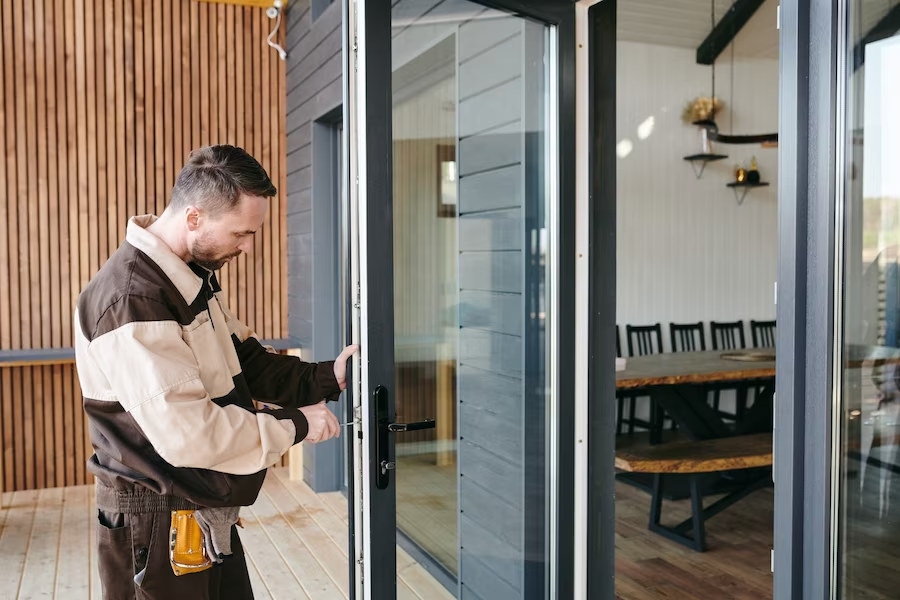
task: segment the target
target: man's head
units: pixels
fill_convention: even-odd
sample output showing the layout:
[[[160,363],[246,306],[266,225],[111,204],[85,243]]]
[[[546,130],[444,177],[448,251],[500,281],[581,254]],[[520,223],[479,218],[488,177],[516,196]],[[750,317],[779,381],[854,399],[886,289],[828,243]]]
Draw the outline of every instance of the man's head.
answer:
[[[167,212],[183,223],[184,240],[189,260],[212,270],[217,270],[242,252],[249,252],[253,245],[253,235],[263,223],[268,209],[268,198],[276,195],[276,190],[262,166],[243,149],[228,145],[213,145],[195,150],[178,176]]]

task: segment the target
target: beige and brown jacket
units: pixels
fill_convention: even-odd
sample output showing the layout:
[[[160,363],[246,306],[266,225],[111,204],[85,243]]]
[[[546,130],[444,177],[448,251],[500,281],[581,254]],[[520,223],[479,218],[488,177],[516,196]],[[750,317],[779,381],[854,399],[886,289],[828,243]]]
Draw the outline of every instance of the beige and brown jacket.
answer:
[[[201,506],[248,506],[255,501],[267,468],[306,436],[308,424],[297,408],[339,395],[332,362],[312,364],[266,351],[255,335],[228,310],[214,273],[180,259],[161,240],[145,229],[157,218],[149,215],[130,219],[126,239],[79,296],[75,316],[76,360],[94,453],[87,466],[104,485],[125,491],[139,486],[155,493],[179,497]],[[277,404],[281,409],[256,410],[253,400]]]

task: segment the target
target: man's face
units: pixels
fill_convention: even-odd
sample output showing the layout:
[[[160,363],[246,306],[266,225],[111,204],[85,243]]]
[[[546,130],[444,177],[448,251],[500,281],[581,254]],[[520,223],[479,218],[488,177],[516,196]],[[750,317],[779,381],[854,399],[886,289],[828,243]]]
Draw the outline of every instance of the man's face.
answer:
[[[189,245],[192,261],[210,270],[217,270],[243,252],[249,253],[253,246],[253,235],[262,225],[266,216],[269,202],[267,198],[244,195],[233,209],[214,215],[199,211],[196,215],[188,214],[190,232]]]

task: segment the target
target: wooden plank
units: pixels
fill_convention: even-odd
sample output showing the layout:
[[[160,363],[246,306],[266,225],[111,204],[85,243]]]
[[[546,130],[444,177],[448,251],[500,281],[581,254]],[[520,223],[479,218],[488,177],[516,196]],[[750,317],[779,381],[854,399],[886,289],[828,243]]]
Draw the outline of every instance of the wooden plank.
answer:
[[[270,472],[267,476],[260,499],[254,505],[254,511],[261,516],[260,509],[268,503],[265,509],[279,515],[295,540],[303,545],[303,550],[292,551],[286,554],[282,548],[282,553],[295,572],[303,574],[302,580],[307,593],[314,598],[318,598],[320,594],[341,598],[349,595],[349,582],[348,563],[346,555],[341,549],[319,526],[283,485],[277,475]]]
[[[690,473],[711,472],[769,466],[772,466],[772,433],[763,433],[699,441],[669,443],[643,447],[635,446],[616,451],[616,467],[629,472],[662,473]]]
[[[2,453],[0,459],[3,463],[3,477],[0,481],[0,491],[10,492],[16,489],[16,483],[14,478],[15,468],[14,423],[13,412],[14,396],[13,379],[16,371],[5,370],[0,372],[0,384],[2,391],[0,402],[2,410],[2,440],[0,440],[0,449]]]
[[[37,97],[34,0],[24,0],[24,21],[25,51],[24,58],[26,111],[25,109],[26,153],[19,155],[19,159],[27,160],[26,170],[27,178],[26,182],[20,181],[20,190],[26,191],[22,197],[34,198],[38,196],[38,132],[35,128]],[[38,202],[27,202],[27,230],[27,248],[28,267],[26,271],[29,282],[28,294],[31,329],[31,346],[40,346],[42,337],[41,298],[40,288],[41,272],[40,258],[39,215]]]
[[[315,493],[302,481],[291,480],[286,469],[273,469],[273,471],[284,486],[293,496],[309,515],[343,552],[347,556],[347,528],[345,523],[335,515]]]
[[[76,479],[75,452],[75,439],[73,410],[74,400],[72,390],[73,383],[72,380],[73,369],[69,368],[64,368],[62,373],[63,383],[63,404],[64,422],[69,426],[65,438],[65,463],[66,485],[77,485]]]
[[[57,47],[61,25],[58,21],[60,13],[53,6],[46,13],[46,29],[44,38],[46,46],[46,61],[47,107],[48,189],[49,245],[48,256],[53,268],[49,269],[50,275],[49,287],[51,322],[51,346],[58,347],[64,344],[64,320],[68,320],[68,304],[62,296],[61,273],[58,266],[61,260],[60,235],[60,218],[61,212],[59,199],[63,192],[61,182],[61,173],[64,169],[60,164],[60,138],[64,135],[58,128],[60,115],[65,103],[60,101],[60,92],[57,85],[62,68],[57,62],[58,51]],[[0,256],[4,245],[0,244]],[[1,343],[5,348],[10,345]],[[4,279],[1,271],[0,279]]]
[[[165,164],[164,129],[168,126],[165,121],[164,92],[163,31],[165,25],[162,18],[162,7],[160,2],[153,2],[153,69],[154,77],[153,81],[154,101],[154,164],[155,192],[153,205],[147,209],[153,214],[161,215],[164,209],[166,193]],[[148,176],[152,175],[148,171]]]
[[[97,528],[95,523],[97,523],[96,492],[94,486],[88,486],[88,506],[87,515],[89,543],[88,553],[90,568],[90,578],[89,582],[90,596],[91,600],[102,600],[102,587],[99,576]]]
[[[6,187],[7,178],[6,173],[6,158],[8,154],[6,148],[6,135],[0,138],[0,149],[3,153],[3,157],[0,157],[0,215],[4,216],[0,226],[0,281],[8,282],[10,275],[10,253],[7,244],[7,230],[9,225],[7,219],[10,201],[10,196]],[[9,348],[11,344],[9,302],[2,302],[0,306],[0,348]],[[6,132],[10,128],[9,122],[15,117],[7,114],[6,100],[6,84],[4,76],[0,73],[0,124]],[[0,42],[0,68],[4,68],[6,49],[4,44]],[[5,34],[5,29],[3,25],[3,12],[0,8],[0,30]],[[0,494],[2,494],[2,474],[0,474]]]
[[[135,82],[134,1],[124,2],[122,47],[123,45],[124,93],[125,126],[124,139],[120,138],[120,144],[124,144],[120,154],[124,162],[124,170],[120,165],[117,173],[120,179],[124,177],[124,190],[122,198],[126,198],[129,206],[132,210],[129,216],[136,213],[136,165],[135,161],[136,153],[135,145],[136,141],[135,129],[136,125],[135,116]]]
[[[44,367],[37,369],[43,379],[42,386],[42,394],[39,400],[38,410],[43,411],[43,424],[42,439],[44,447],[44,455],[43,468],[45,475],[45,487],[57,487],[56,479],[57,475],[56,470],[54,425],[53,416],[53,399],[54,395],[53,380],[53,367]]]
[[[163,186],[161,202],[157,207],[157,215],[161,214],[168,202],[168,198],[176,176],[176,158],[174,132],[177,126],[173,121],[174,104],[180,102],[180,97],[174,97],[173,45],[175,36],[172,25],[173,2],[177,4],[181,0],[162,0],[162,18],[163,28],[156,34],[162,36],[163,59],[163,138],[156,141],[163,144]]]
[[[182,18],[184,2],[173,0],[171,16],[172,55],[171,59],[172,79],[172,126],[173,132],[172,149],[174,176],[170,182],[170,188],[174,183],[178,171],[186,159],[184,148],[184,134],[185,130],[183,112],[185,97],[183,74],[183,59]]]
[[[135,141],[135,189],[136,213],[141,214],[146,214],[146,199],[147,195],[146,182],[146,153],[147,137],[146,121],[148,89],[146,83],[145,62],[147,58],[145,53],[146,43],[145,39],[147,24],[145,16],[144,0],[134,0],[134,89],[135,112],[134,119]],[[173,127],[179,129],[180,123],[173,123]]]
[[[0,572],[0,598],[17,598],[33,526],[38,497],[38,492],[33,490],[15,492],[6,506],[7,515],[4,527],[0,534],[0,564],[4,565]]]
[[[34,19],[34,37],[31,43],[35,46],[36,121],[37,171],[37,195],[36,212],[38,235],[33,243],[37,245],[38,263],[31,265],[31,270],[39,276],[40,304],[36,309],[39,313],[40,346],[45,347],[52,345],[53,325],[53,314],[51,310],[51,272],[53,265],[50,259],[49,191],[48,154],[48,121],[47,100],[48,74],[46,34],[46,20],[42,10]]]
[[[96,147],[96,169],[97,193],[95,201],[97,210],[97,241],[98,267],[107,259],[110,245],[115,246],[115,239],[110,237],[109,220],[109,208],[110,198],[115,192],[109,188],[109,174],[111,170],[111,164],[108,160],[107,147],[107,116],[111,112],[107,103],[107,82],[106,37],[108,32],[105,2],[98,2],[95,7],[94,24],[95,35],[94,54],[96,66],[96,91],[95,95],[96,129],[94,140]]]
[[[27,157],[27,128],[28,120],[26,87],[26,65],[28,61],[21,58],[25,56],[25,47],[24,8],[22,0],[17,0],[13,12],[13,32],[15,59],[12,64],[15,74],[15,86],[19,93],[14,94],[16,111],[15,138],[15,154],[21,159],[16,161],[17,184],[13,198],[28,197],[28,185],[27,160],[21,160],[22,157]],[[30,301],[30,284],[27,271],[22,269],[19,259],[19,299],[22,311],[18,313],[21,324],[21,347],[32,347],[31,327],[32,323],[32,305]],[[16,230],[19,234],[17,254],[20,257],[28,257],[28,209],[24,205],[18,213],[18,226]]]
[[[327,546],[321,542],[330,543],[328,538],[303,511],[298,509],[296,502],[286,504],[281,511],[273,502],[268,493],[264,491],[259,495],[251,510],[305,593],[312,598],[344,598],[341,589],[347,594],[347,583],[340,589],[335,578],[324,568],[329,558],[336,555],[338,562],[335,566],[348,564],[335,545]],[[281,485],[275,480],[273,485],[269,483],[264,484],[264,489],[273,487],[276,496],[292,498],[286,490],[276,488]],[[316,546],[313,552],[312,543]],[[346,568],[344,578],[346,582]]]
[[[7,205],[7,217],[5,221],[7,229],[7,239],[0,242],[7,243],[9,262],[9,297],[10,325],[9,348],[22,348],[19,285],[20,271],[18,258],[19,254],[18,239],[18,202],[13,200],[18,197],[18,173],[16,157],[16,144],[17,128],[14,123],[21,120],[15,92],[17,85],[15,77],[15,27],[12,2],[2,2],[3,18],[3,36],[5,111],[7,118],[5,129],[6,195],[10,200]]]
[[[248,80],[253,82],[247,92],[253,91],[248,97],[248,106],[252,107],[250,126],[251,130],[250,138],[252,143],[248,144],[247,150],[259,161],[261,154],[261,135],[260,124],[262,119],[260,98],[258,92],[261,86],[261,73],[258,66],[261,62],[262,45],[254,42],[260,27],[260,19],[264,17],[259,11],[245,8],[245,11],[250,11],[249,19],[245,19],[246,40],[250,45],[251,66]],[[254,252],[246,259],[248,278],[248,313],[245,322],[254,330],[261,325],[263,321],[261,312],[262,302],[260,285],[261,279],[260,240],[254,238]]]
[[[86,177],[86,228],[84,232],[85,237],[81,242],[82,247],[87,247],[87,262],[84,282],[86,283],[98,269],[100,264],[99,249],[99,209],[97,172],[98,168],[97,145],[97,61],[95,27],[94,2],[86,2],[84,8],[85,95],[85,112],[87,117],[85,143],[87,150],[85,165]]]
[[[455,597],[429,573],[404,550],[398,546],[397,551],[398,575],[398,588],[401,583],[408,587],[410,591],[423,600],[451,600]]]
[[[63,488],[53,488],[40,490],[25,562],[22,573],[21,585],[19,591],[19,598],[26,599],[44,597],[53,597],[57,573],[63,502]]]
[[[242,510],[242,520],[244,527],[240,534],[243,545],[265,575],[266,586],[273,597],[278,598],[310,598],[302,588],[285,560],[284,556],[280,554],[268,536],[253,508],[249,507]]]
[[[77,244],[79,256],[78,271],[74,292],[76,296],[87,283],[91,274],[91,239],[89,235],[89,206],[93,199],[89,196],[87,106],[87,64],[88,60],[86,38],[86,10],[83,2],[75,1],[75,77],[76,112],[77,170]]]
[[[80,600],[89,596],[91,573],[91,551],[84,547],[90,543],[90,530],[93,524],[89,510],[92,488],[88,486],[66,487],[64,493],[59,542],[59,550],[55,594],[59,600]]]
[[[43,402],[44,398],[43,381],[43,367],[32,367],[27,369],[31,375],[30,379],[32,387],[31,394],[22,399],[31,405],[33,417],[35,488],[40,489],[47,486],[46,473],[44,435],[45,435],[44,422],[44,411]]]
[[[253,555],[245,549],[245,555],[249,577],[254,596],[254,598],[261,600],[272,599],[272,597],[264,581],[260,575],[257,567],[253,559]]]
[[[208,12],[209,6],[201,4],[199,8],[199,31],[198,44],[195,49],[199,56],[199,78],[200,134],[199,145],[205,146],[210,143],[209,119],[210,103],[209,58],[209,29]]]
[[[200,23],[199,16],[200,6],[194,2],[190,2],[190,38],[191,68],[192,86],[190,95],[191,99],[191,148],[198,148],[201,144],[201,118],[200,113],[201,105],[198,99],[202,90],[202,83],[200,79],[200,54],[198,44],[200,32]],[[240,94],[240,88],[235,92]]]
[[[156,129],[155,123],[156,107],[156,95],[154,85],[155,72],[154,67],[154,34],[153,7],[155,3],[149,0],[143,0],[144,20],[144,38],[143,65],[145,82],[144,87],[144,102],[145,160],[144,173],[146,188],[145,195],[139,200],[143,203],[137,207],[137,212],[144,214],[155,212],[156,183],[155,170],[155,151]],[[123,212],[123,221],[125,216]]]
[[[24,468],[24,488],[19,489],[35,489],[36,485],[35,446],[35,433],[32,367],[21,368],[22,386],[22,395],[19,400],[23,407],[22,427],[18,434],[23,436]]]
[[[278,217],[279,239],[279,250],[276,254],[276,264],[280,267],[279,278],[280,293],[278,301],[280,305],[281,318],[280,337],[288,337],[287,260],[287,215],[288,203],[286,191],[287,187],[287,171],[286,116],[287,98],[286,75],[286,61],[278,60],[278,83],[280,90],[277,96],[279,104],[278,115],[280,145],[279,158],[279,180],[278,187],[280,191],[279,204],[280,208]],[[283,27],[279,36],[282,47],[286,46],[286,34]]]
[[[53,377],[53,399],[52,408],[54,424],[54,457],[55,465],[54,469],[56,474],[55,486],[60,487],[67,485],[64,423],[63,419],[64,413],[65,392],[63,388],[63,371],[65,367],[58,365],[52,367]]]
[[[270,202],[270,210],[267,214],[266,223],[257,234],[254,241],[257,247],[257,286],[258,310],[254,330],[265,332],[264,336],[273,337],[272,326],[271,296],[272,292],[272,257],[270,241],[272,215]],[[275,116],[271,109],[271,97],[273,94],[270,60],[274,54],[276,60],[280,60],[274,50],[267,45],[261,47],[260,63],[261,95],[259,99],[261,118],[260,153],[259,160],[271,178],[273,173],[271,123]],[[270,23],[268,19],[261,19],[258,33],[262,38],[268,34],[265,30]]]

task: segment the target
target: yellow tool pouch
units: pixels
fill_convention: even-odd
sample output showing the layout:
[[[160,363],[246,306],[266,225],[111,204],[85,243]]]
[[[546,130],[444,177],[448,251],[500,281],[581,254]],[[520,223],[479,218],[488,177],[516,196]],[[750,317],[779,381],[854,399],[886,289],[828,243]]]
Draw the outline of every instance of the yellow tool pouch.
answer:
[[[202,531],[193,514],[194,510],[173,510],[172,513],[170,540],[170,563],[176,576],[202,571],[210,568],[213,564],[207,553]]]

